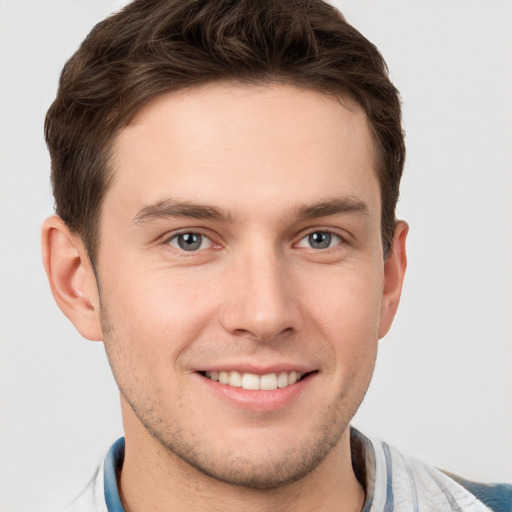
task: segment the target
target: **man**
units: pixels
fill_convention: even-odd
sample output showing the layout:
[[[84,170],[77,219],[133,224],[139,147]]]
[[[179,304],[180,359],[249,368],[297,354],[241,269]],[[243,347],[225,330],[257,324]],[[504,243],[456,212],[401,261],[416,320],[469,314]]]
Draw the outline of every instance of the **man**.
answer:
[[[388,332],[398,305],[406,264],[407,225],[394,217],[405,153],[398,96],[378,51],[331,7],[318,1],[199,2],[139,0],[97,26],[63,70],[57,98],[48,112],[46,126],[57,212],[43,227],[43,256],[55,300],[85,338],[103,341],[120,392],[125,436],[113,445],[94,480],[68,509],[73,510],[276,510],[509,510],[512,492],[510,486],[483,486],[455,478],[403,456],[386,444],[369,440],[349,425],[367,389],[374,367],[378,340]]]

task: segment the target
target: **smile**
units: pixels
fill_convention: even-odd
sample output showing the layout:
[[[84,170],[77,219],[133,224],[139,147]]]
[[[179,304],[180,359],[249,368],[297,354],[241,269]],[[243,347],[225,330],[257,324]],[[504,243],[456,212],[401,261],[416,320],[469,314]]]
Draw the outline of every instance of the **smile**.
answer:
[[[271,391],[280,388],[284,388],[296,383],[301,379],[304,374],[300,372],[296,371],[273,373],[258,375],[250,373],[244,373],[236,371],[208,371],[204,373],[207,378],[232,387],[242,388],[248,390],[260,390]]]

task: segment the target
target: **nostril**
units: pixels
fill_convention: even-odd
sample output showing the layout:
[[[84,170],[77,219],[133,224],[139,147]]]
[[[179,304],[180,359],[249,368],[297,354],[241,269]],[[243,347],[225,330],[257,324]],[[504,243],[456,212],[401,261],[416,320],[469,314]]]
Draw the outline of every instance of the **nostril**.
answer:
[[[274,326],[267,326],[260,325],[258,326],[254,326],[250,329],[242,329],[240,328],[232,331],[232,334],[237,337],[264,343],[271,343],[274,341],[279,341],[295,332],[294,327],[288,327],[282,328]]]

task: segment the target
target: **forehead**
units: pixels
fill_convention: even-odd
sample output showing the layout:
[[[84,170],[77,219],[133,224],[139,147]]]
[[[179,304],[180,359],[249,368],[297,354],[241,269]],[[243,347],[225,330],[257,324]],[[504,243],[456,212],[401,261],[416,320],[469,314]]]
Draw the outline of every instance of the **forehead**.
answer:
[[[294,204],[320,200],[339,194],[348,195],[372,204],[380,202],[376,173],[374,145],[366,117],[360,106],[353,101],[290,85],[244,85],[232,83],[217,83],[167,94],[159,97],[143,109],[130,125],[123,129],[115,142],[112,163],[114,181],[105,198],[107,212],[109,202],[128,210],[136,210],[169,196],[246,211],[252,207],[262,211],[274,204],[293,208]]]

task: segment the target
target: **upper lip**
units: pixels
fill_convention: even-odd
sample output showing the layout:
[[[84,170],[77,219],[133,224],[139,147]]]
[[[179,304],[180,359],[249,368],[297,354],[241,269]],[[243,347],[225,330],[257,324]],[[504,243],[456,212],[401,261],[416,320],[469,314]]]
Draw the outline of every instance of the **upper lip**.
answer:
[[[235,371],[242,373],[249,373],[257,375],[265,375],[275,373],[298,371],[303,374],[317,370],[313,366],[301,363],[279,363],[267,365],[259,365],[246,362],[242,362],[238,363],[228,363],[224,364],[220,363],[212,364],[199,368],[195,371],[199,372],[226,371],[226,372]]]

